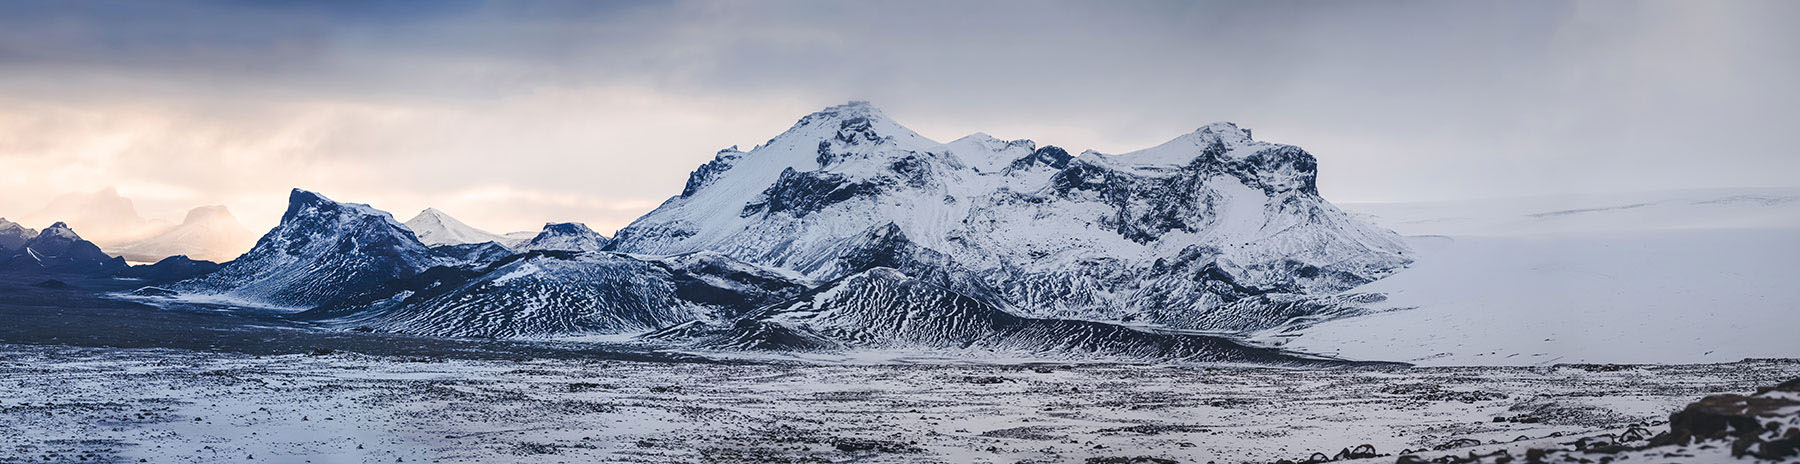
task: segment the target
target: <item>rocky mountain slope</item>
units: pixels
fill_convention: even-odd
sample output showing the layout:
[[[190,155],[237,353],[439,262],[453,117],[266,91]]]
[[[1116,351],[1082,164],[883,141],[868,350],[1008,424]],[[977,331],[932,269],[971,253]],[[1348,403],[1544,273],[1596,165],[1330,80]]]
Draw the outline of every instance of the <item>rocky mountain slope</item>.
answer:
[[[838,279],[790,301],[772,305],[726,326],[696,322],[650,334],[647,338],[684,342],[702,348],[739,350],[810,351],[875,350],[913,351],[942,350],[982,356],[1079,358],[1307,365],[1349,365],[1353,363],[1243,345],[1223,337],[1149,331],[1098,322],[1021,317],[945,288],[916,279],[890,268],[875,268]]]
[[[1116,156],[1090,152],[1077,156],[1026,140],[1002,141],[980,133],[946,144],[932,141],[896,123],[871,106],[858,102],[810,114],[789,130],[749,152],[725,150],[693,173],[682,193],[620,232],[607,249],[642,254],[669,254],[708,250],[758,264],[795,270],[821,281],[843,277],[845,269],[835,265],[846,240],[892,228],[912,243],[965,268],[964,277],[990,289],[999,304],[1032,316],[1131,322],[1194,329],[1216,329],[1206,316],[1243,300],[1260,296],[1331,294],[1380,278],[1409,263],[1408,249],[1395,234],[1351,218],[1318,196],[1315,158],[1299,148],[1253,140],[1248,131],[1227,123],[1209,125],[1156,147]],[[1281,320],[1256,320],[1248,328],[1274,325]]]
[[[363,298],[305,312],[300,317],[322,320],[333,325],[414,334],[469,337],[541,337],[636,333],[693,321],[732,318],[748,310],[795,296],[808,287],[794,276],[747,265],[716,254],[700,253],[650,260],[610,252],[535,251],[505,259],[480,269],[437,268],[416,277],[391,283],[391,287]]]
[[[132,261],[153,262],[169,257],[183,255],[199,259],[221,262],[233,259],[249,249],[256,241],[256,235],[243,226],[224,206],[203,206],[189,211],[181,224],[144,239],[121,246],[107,249],[108,251]]]
[[[290,194],[289,205],[279,224],[262,237],[250,251],[210,275],[173,284],[170,289],[190,296],[224,299],[273,307],[307,308],[377,288],[391,280],[410,277],[446,261],[417,240],[412,232],[384,212],[365,205],[334,202],[316,193],[295,189]]]

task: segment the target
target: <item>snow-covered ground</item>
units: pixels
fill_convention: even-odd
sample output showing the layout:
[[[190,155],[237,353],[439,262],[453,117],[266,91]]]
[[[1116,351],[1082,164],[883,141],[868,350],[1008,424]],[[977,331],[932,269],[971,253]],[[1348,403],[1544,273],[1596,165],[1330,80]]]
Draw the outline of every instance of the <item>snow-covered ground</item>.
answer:
[[[1302,459],[1367,444],[1385,456],[1365,461],[1391,463],[1401,451],[1433,448],[1422,457],[1562,447],[1583,437],[1640,428],[1645,436],[1668,428],[1659,422],[1671,412],[1707,394],[1746,391],[1800,375],[1800,362],[1768,361],[1722,365],[1310,370],[1103,365],[920,365],[834,366],[783,364],[648,363],[594,360],[474,360],[367,356],[337,353],[261,356],[164,349],[104,349],[0,344],[0,462],[740,462],[1172,462],[1104,459],[1145,457],[1183,462],[1267,462]],[[1705,459],[1669,457],[1665,449],[1637,452],[1629,462],[1730,462],[1715,445]]]
[[[1351,358],[1403,361],[1426,365],[1533,365],[1570,362],[1689,363],[1733,361],[1750,357],[1800,357],[1800,284],[1795,281],[1795,265],[1800,262],[1800,189],[1758,189],[1754,190],[1713,190],[1523,198],[1431,203],[1345,204],[1343,208],[1407,236],[1417,253],[1413,267],[1352,291],[1386,293],[1390,300],[1375,307],[1392,311],[1317,324],[1295,332],[1263,334],[1263,338],[1296,350]]]

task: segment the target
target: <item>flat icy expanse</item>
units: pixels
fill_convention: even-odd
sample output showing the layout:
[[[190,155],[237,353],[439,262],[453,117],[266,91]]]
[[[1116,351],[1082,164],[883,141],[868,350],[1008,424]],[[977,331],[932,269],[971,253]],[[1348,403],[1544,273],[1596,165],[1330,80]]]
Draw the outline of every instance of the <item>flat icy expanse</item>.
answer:
[[[1750,357],[1800,357],[1800,338],[1792,335],[1800,323],[1800,286],[1795,283],[1793,266],[1800,261],[1800,189],[1689,191],[1407,204],[1348,204],[1344,208],[1405,235],[1417,252],[1415,265],[1390,277],[1351,291],[1387,293],[1391,300],[1376,307],[1395,311],[1322,323],[1295,333],[1265,334],[1263,338],[1295,350],[1357,359],[1402,361],[1425,365],[1541,365],[1555,363],[1694,363],[1734,361]]]
[[[1079,462],[1093,457],[1148,456],[1191,462],[1261,462],[1304,458],[1366,443],[1387,454],[1474,439],[1438,455],[1549,446],[1602,432],[1617,433],[1637,423],[1654,433],[1670,412],[1706,394],[1745,391],[1800,375],[1800,363],[1768,361],[1723,365],[1641,367],[1595,366],[1318,371],[1127,366],[828,366],[555,360],[528,361],[415,359],[344,354],[260,356],[157,349],[110,349],[0,344],[0,436],[8,437],[0,461],[279,462]],[[1630,462],[1663,462],[1644,454]]]

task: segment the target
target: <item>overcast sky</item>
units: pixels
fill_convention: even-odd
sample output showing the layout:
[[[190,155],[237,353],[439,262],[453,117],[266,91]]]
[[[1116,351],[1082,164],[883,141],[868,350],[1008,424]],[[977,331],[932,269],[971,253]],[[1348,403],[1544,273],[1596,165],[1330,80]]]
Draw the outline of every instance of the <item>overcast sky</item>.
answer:
[[[974,132],[1113,153],[1145,148],[1214,121],[1235,121],[1265,140],[1302,146],[1320,158],[1320,190],[1331,201],[1406,201],[1562,193],[1800,185],[1800,27],[1800,2],[918,2],[383,2],[134,2],[0,2],[0,216],[20,217],[61,194],[115,187],[147,216],[177,219],[190,206],[224,203],[256,230],[274,225],[291,186],[386,209],[404,220],[429,205],[496,232],[535,229],[547,220],[583,221],[608,234],[680,190],[687,173],[722,147],[763,143],[809,112],[849,100],[869,100],[901,123],[942,142]]]

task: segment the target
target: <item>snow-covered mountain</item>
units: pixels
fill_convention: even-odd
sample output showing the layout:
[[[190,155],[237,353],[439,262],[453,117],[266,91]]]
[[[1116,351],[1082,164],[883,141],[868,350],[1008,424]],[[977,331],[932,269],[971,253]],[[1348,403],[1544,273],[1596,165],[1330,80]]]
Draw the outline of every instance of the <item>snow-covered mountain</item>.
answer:
[[[312,192],[294,188],[290,195],[288,208],[277,226],[264,235],[251,250],[212,274],[174,284],[169,289],[191,296],[228,299],[274,307],[306,308],[369,291],[395,279],[410,277],[447,261],[419,242],[412,232],[385,212],[360,204],[338,203]]]
[[[0,271],[15,273],[59,273],[93,275],[109,275],[128,267],[123,259],[105,254],[98,246],[84,239],[64,223],[58,222],[35,234],[28,234],[29,230],[8,222],[0,225],[0,232],[10,239],[25,235],[31,235],[19,248],[0,249]]]
[[[189,210],[181,224],[150,237],[124,245],[107,249],[107,251],[133,261],[155,262],[168,257],[183,255],[198,259],[220,262],[229,261],[249,249],[256,242],[256,235],[243,226],[224,206],[204,206]]]
[[[509,246],[518,245],[517,241],[498,234],[491,233],[468,225],[435,208],[427,208],[404,224],[415,233],[419,241],[429,246],[475,244],[487,242],[495,242]]]
[[[866,103],[856,102],[811,114],[782,134],[749,152],[727,149],[692,174],[683,192],[618,233],[609,250],[660,255],[710,250],[752,263],[795,270],[820,281],[843,277],[849,269],[838,264],[847,242],[892,229],[909,242],[966,269],[965,282],[986,288],[1005,307],[1031,316],[1132,322],[1211,330],[1206,315],[1239,301],[1263,295],[1329,294],[1383,277],[1410,262],[1406,245],[1393,233],[1349,217],[1318,196],[1315,158],[1299,148],[1253,140],[1249,131],[1228,123],[1211,124],[1156,147],[1116,156],[1090,152],[1077,156],[1026,140],[1004,141],[979,133],[946,144],[933,141],[899,125]],[[1249,325],[1266,326],[1283,322],[1272,319]]]
[[[910,351],[942,350],[985,355],[1178,361],[1308,365],[1347,365],[1351,363],[1244,345],[1220,336],[1154,332],[1097,322],[1020,317],[968,296],[913,278],[891,268],[875,268],[838,279],[790,301],[776,304],[726,326],[697,322],[652,333],[646,338],[686,342],[699,347],[717,349],[795,351],[880,350]]]
[[[0,252],[8,252],[22,249],[29,240],[37,235],[37,231],[19,224],[0,218]]]
[[[574,222],[565,223],[547,223],[540,233],[527,242],[519,246],[522,250],[533,251],[597,251],[602,249],[607,245],[608,240],[582,223]]]
[[[733,317],[757,307],[792,297],[809,288],[795,276],[752,266],[715,254],[700,253],[649,260],[610,252],[534,251],[502,260],[479,271],[439,268],[416,277],[392,283],[393,288],[363,298],[302,313],[301,317],[319,319],[333,325],[437,336],[538,337],[636,333],[693,321]]]
[[[58,196],[42,209],[19,218],[20,223],[41,225],[61,221],[70,227],[86,232],[88,239],[105,248],[124,245],[155,235],[174,226],[167,221],[147,219],[139,215],[132,200],[122,196],[113,188],[109,187],[92,193],[77,193]]]

